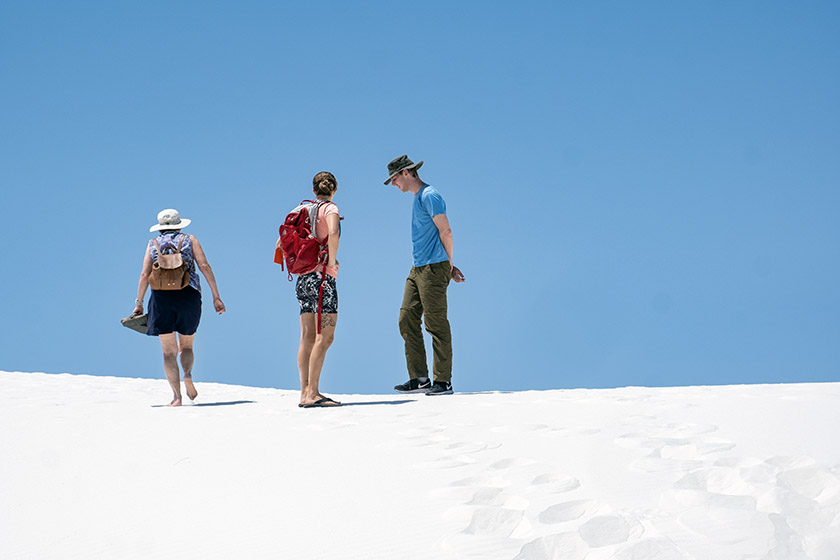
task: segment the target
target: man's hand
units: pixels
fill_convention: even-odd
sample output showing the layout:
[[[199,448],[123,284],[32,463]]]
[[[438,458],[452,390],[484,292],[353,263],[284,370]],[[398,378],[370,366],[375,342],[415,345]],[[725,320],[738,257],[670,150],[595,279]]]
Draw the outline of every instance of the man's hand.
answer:
[[[215,296],[214,301],[214,308],[220,316],[222,314],[226,311],[226,308],[224,304],[220,298]]]
[[[461,271],[456,267],[452,265],[451,274],[451,278],[457,283],[461,283],[465,281],[465,277]]]

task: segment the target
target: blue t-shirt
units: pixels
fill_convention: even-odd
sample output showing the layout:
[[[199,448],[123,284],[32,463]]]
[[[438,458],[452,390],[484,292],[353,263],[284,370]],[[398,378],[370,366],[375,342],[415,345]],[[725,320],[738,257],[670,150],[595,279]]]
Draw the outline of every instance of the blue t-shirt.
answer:
[[[444,199],[437,190],[425,184],[415,196],[412,212],[412,226],[413,260],[416,267],[448,261],[448,256],[441,242],[438,230],[433,220],[434,215],[446,214],[446,205]]]

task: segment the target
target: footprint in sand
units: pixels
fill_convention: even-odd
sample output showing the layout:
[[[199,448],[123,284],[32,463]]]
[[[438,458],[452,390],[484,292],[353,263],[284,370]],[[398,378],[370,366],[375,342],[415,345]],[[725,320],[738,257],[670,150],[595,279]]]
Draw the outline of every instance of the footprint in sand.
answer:
[[[538,518],[541,523],[546,524],[556,524],[568,522],[595,515],[603,511],[604,506],[593,500],[575,500],[554,505],[547,508],[540,513]]]
[[[648,456],[634,461],[630,464],[631,469],[646,473],[692,471],[706,466],[709,459],[715,454],[730,450],[736,445],[728,441],[722,440],[714,442],[683,442],[677,443],[672,441],[652,449]]]
[[[577,532],[566,532],[538,538],[524,545],[519,554],[512,560],[584,560],[590,549]]]
[[[753,510],[711,506],[707,504],[699,507],[692,508],[681,514],[678,518],[680,525],[695,533],[714,540],[720,546],[735,550],[720,550],[720,557],[741,557],[732,554],[757,542],[769,542],[775,533],[775,529],[767,514]],[[756,551],[743,550],[743,554]]]
[[[565,475],[552,473],[547,473],[536,476],[532,481],[531,486],[543,493],[559,493],[568,492],[576,489],[580,487],[579,479]]]
[[[487,506],[503,506],[505,501],[502,495],[502,488],[484,488],[477,491],[473,494],[472,499],[465,503],[466,505]]]
[[[632,537],[637,537],[644,533],[643,527],[634,519],[630,519],[618,514],[612,514],[594,517],[581,525],[578,531],[583,541],[593,548],[597,548],[625,543]]]
[[[414,465],[414,468],[423,470],[428,469],[446,469],[463,467],[475,463],[475,459],[465,455],[453,455],[449,456],[444,456],[434,460],[430,461],[421,462]]]
[[[686,560],[686,555],[681,552],[678,547],[669,540],[665,538],[649,538],[621,547],[615,554],[610,557],[611,560]]]
[[[680,437],[687,437],[703,435],[719,431],[718,426],[711,424],[669,424],[663,427],[663,430]]]
[[[465,453],[470,454],[482,451],[495,449],[501,447],[501,444],[491,444],[479,441],[477,442],[455,442],[444,445],[443,449],[456,451],[459,453]]]
[[[705,438],[702,440],[693,439],[687,442],[676,445],[665,445],[658,450],[659,456],[665,459],[690,460],[704,459],[708,455],[728,451],[736,447],[736,443],[720,438]]]
[[[622,447],[649,451],[648,455],[631,463],[630,467],[636,471],[648,473],[674,473],[694,471],[705,466],[720,454],[735,448],[735,443],[725,439],[709,435],[718,430],[717,426],[706,424],[669,424],[664,426],[650,426],[650,431],[632,432],[621,435],[615,440],[616,444]]]
[[[764,461],[753,457],[739,457],[736,456],[732,457],[724,457],[717,460],[714,464],[716,466],[744,469],[748,469],[764,465],[766,466]]]
[[[687,474],[675,483],[675,487],[679,489],[698,490],[713,494],[728,496],[743,496],[750,497],[755,495],[757,489],[742,477],[740,469],[725,467],[710,467],[696,470]]]
[[[489,466],[490,469],[497,470],[510,469],[508,468],[531,465],[536,462],[532,460],[527,458],[508,458],[495,462]]]
[[[471,477],[460,479],[451,483],[450,486],[459,487],[469,486],[472,487],[484,487],[503,488],[509,486],[510,482],[499,476],[475,476]]]
[[[787,470],[813,466],[816,462],[813,458],[801,456],[776,456],[767,460],[766,463],[780,469]]]
[[[499,507],[478,507],[472,516],[469,525],[463,532],[472,535],[480,535],[500,537],[510,537],[523,523],[527,525],[527,521],[522,510]]]
[[[688,460],[703,459],[708,455],[731,450],[735,447],[734,443],[723,438],[705,437],[682,437],[652,436],[636,433],[630,433],[620,436],[615,440],[616,444],[622,447],[633,449],[651,450],[651,455],[664,458]]]
[[[625,438],[643,440],[668,440],[681,441],[706,435],[718,431],[718,426],[710,424],[670,424],[662,425],[657,422],[652,422],[646,421],[636,427],[643,430],[642,432],[630,433],[623,435],[619,439]],[[626,423],[624,425],[629,427],[634,424]]]
[[[448,487],[444,487],[433,491],[435,495],[446,499],[464,504],[481,505],[504,505],[504,498],[498,497],[502,489],[509,486],[510,482],[502,477],[493,475],[487,476],[480,475],[460,479],[450,483]]]
[[[769,518],[775,528],[774,543],[765,558],[783,558],[786,560],[810,560],[813,558],[806,552],[805,545],[805,540],[797,533],[793,531],[783,516],[776,514],[769,514]]]
[[[819,504],[832,503],[837,504],[840,499],[840,480],[833,472],[811,467],[794,469],[780,473],[777,477],[779,484],[799,495],[814,501]]]
[[[493,506],[475,508],[469,518],[467,527],[461,531],[444,539],[443,544],[445,548],[456,552],[463,556],[472,556],[486,560],[497,559],[509,559],[521,545],[518,535],[525,534],[530,531],[530,525],[521,510]]]
[[[778,467],[775,467],[757,459],[751,458],[741,458],[733,457],[731,458],[724,458],[715,462],[713,466],[720,467],[725,467],[737,469],[745,482],[754,486],[776,485],[776,477],[779,471]]]
[[[496,488],[486,488],[477,490],[470,501],[466,502],[466,505],[480,506],[503,507],[507,509],[522,511],[526,510],[530,504],[528,500],[517,495],[508,495],[502,489]]]

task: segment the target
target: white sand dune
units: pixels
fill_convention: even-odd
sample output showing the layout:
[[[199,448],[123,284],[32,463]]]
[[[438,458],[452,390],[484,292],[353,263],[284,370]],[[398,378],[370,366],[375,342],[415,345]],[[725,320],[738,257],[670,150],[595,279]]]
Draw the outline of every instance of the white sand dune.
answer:
[[[723,560],[732,559],[837,560],[840,553],[840,383],[678,388],[639,388],[467,394],[431,398],[392,394],[339,396],[349,405],[338,409],[298,409],[297,392],[199,383],[199,405],[176,409],[154,406],[169,401],[166,381],[0,371],[0,558],[403,559]]]

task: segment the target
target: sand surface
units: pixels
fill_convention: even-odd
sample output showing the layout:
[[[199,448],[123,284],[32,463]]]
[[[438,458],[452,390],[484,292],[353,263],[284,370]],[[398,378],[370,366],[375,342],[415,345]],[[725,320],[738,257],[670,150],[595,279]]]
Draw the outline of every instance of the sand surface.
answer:
[[[737,559],[838,560],[840,551],[840,383],[484,393],[434,397],[398,395],[333,395],[347,404],[339,409],[299,409],[297,392],[197,382],[198,404],[174,409],[160,406],[170,399],[166,381],[0,371],[0,559],[183,558],[410,559],[717,560]]]

